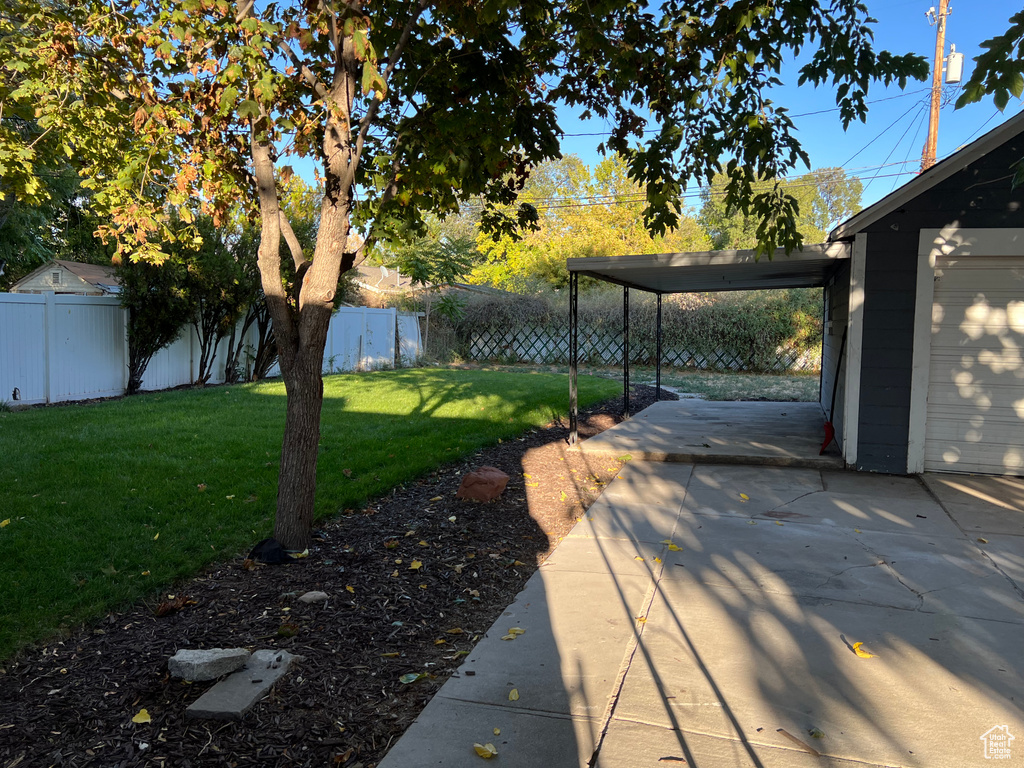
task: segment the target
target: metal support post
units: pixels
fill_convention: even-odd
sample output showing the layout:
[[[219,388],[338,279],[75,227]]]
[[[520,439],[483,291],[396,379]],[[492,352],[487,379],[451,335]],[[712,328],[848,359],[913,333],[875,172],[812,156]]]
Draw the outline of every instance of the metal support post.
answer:
[[[623,344],[624,366],[624,400],[623,417],[627,419],[630,417],[630,395],[629,391],[630,369],[629,332],[629,288],[624,286],[623,293]]]
[[[662,295],[658,292],[656,302],[657,311],[656,314],[656,401],[660,401],[661,391],[662,342]]]
[[[578,358],[578,274],[571,271],[569,279],[569,300],[570,306],[569,329],[569,385],[570,389],[569,440],[569,445],[576,445],[578,441],[578,401],[577,380]]]

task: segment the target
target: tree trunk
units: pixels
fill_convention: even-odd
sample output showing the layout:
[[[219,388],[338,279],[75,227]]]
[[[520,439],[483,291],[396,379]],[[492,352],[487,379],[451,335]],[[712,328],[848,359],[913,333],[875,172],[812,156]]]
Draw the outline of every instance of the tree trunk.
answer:
[[[301,551],[310,545],[314,511],[317,461],[320,433],[320,421],[323,398],[323,384],[321,374],[324,344],[331,312],[307,313],[303,318],[303,331],[311,333],[284,375],[287,398],[285,426],[281,454],[274,536],[286,549]]]

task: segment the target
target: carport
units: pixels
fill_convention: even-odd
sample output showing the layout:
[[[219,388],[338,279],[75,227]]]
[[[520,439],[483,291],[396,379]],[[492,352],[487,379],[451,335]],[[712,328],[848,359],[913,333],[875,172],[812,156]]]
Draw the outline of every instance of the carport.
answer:
[[[625,416],[629,417],[630,357],[630,290],[645,291],[656,295],[656,386],[660,400],[662,351],[662,298],[665,294],[779,288],[826,288],[826,297],[819,406],[788,404],[789,410],[770,407],[778,404],[659,404],[647,414],[665,427],[654,431],[628,421],[601,435],[600,446],[610,452],[628,452],[638,458],[675,461],[742,460],[746,453],[752,462],[813,466],[821,434],[820,411],[829,407],[835,386],[838,390],[834,412],[828,415],[836,427],[840,457],[827,457],[825,464],[841,466],[846,444],[842,417],[845,393],[854,389],[845,385],[846,368],[837,350],[851,320],[859,310],[861,293],[851,287],[850,270],[851,245],[844,242],[809,246],[788,254],[783,250],[758,257],[754,250],[737,250],[568,259],[570,303],[569,349],[570,371],[570,443],[578,443],[577,380],[579,357],[579,279],[582,274],[623,287],[623,359]],[[745,445],[736,451],[729,446],[729,433],[742,431],[741,420],[756,426],[758,435],[783,437],[766,447],[766,440],[744,438]],[[696,435],[700,440],[672,447],[673,436]],[[814,423],[816,438],[808,434],[808,418]]]

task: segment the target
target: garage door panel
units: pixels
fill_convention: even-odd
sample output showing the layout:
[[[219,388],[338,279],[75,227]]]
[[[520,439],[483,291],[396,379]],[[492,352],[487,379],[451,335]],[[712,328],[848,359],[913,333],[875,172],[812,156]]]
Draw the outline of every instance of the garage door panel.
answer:
[[[1020,474],[1024,469],[1024,257],[941,257],[936,265],[924,467],[928,470]]]

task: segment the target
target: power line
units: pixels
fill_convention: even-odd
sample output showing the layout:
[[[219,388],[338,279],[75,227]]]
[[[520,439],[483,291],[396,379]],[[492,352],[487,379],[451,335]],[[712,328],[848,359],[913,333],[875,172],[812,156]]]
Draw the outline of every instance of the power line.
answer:
[[[909,91],[892,96],[867,101],[866,104],[874,104],[901,98],[908,96],[919,94],[925,91],[931,91],[930,87],[913,91]],[[837,112],[840,111],[840,107],[826,109],[803,113],[789,114],[789,118],[799,118]],[[597,132],[567,133],[561,134],[565,137],[574,137],[607,136],[607,131]],[[659,128],[644,129],[643,134],[658,132]]]

